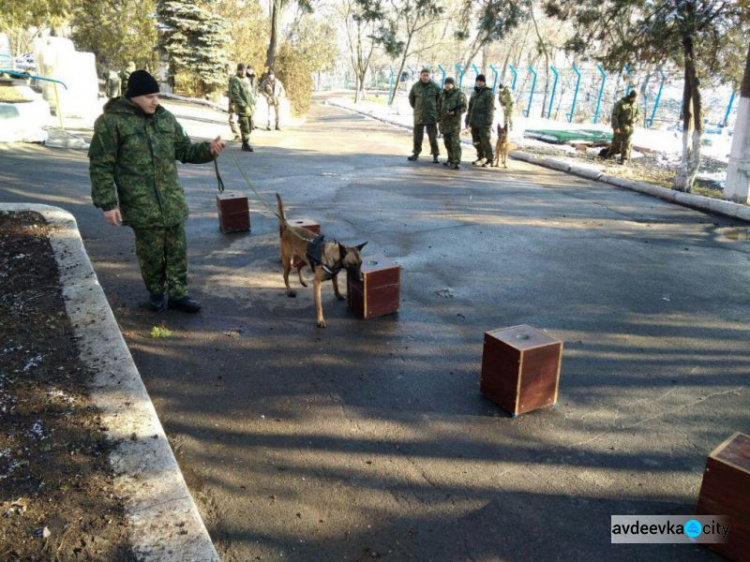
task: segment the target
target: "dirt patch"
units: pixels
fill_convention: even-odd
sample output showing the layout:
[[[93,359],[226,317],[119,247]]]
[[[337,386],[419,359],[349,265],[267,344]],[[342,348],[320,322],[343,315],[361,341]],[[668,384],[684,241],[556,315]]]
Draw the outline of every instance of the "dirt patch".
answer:
[[[93,375],[80,360],[73,331],[66,314],[59,281],[59,273],[48,238],[49,229],[41,215],[34,213],[0,213],[0,561],[63,561],[102,560],[118,562],[135,561],[128,540],[128,526],[120,500],[114,494],[112,473],[108,461],[109,443],[104,440],[105,428],[87,393]]]
[[[605,174],[637,181],[642,181],[670,189],[673,187],[677,164],[676,160],[663,154],[655,153],[645,154],[632,160],[629,165],[618,165],[615,160],[605,161],[597,156],[599,148],[586,151],[574,151],[553,145],[535,143],[522,146],[520,150],[536,156],[549,156],[563,158],[570,162],[577,162],[593,164],[601,168]],[[711,157],[703,156],[701,160],[701,166],[692,193],[719,199],[723,198],[723,182],[727,169],[727,164]]]

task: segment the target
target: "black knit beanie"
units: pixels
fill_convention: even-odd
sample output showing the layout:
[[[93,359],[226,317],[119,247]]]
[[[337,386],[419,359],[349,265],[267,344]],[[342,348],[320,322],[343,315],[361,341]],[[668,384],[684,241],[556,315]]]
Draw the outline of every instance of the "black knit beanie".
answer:
[[[159,92],[159,86],[156,80],[145,70],[135,70],[130,76],[128,82],[128,87],[126,93],[126,97],[131,99],[135,97],[157,93]]]
[[[486,79],[485,75],[481,74],[480,74],[476,76],[476,81],[481,81],[486,83]]]
[[[454,78],[451,77],[447,77],[445,80],[445,84],[451,84],[455,85],[455,82]]]

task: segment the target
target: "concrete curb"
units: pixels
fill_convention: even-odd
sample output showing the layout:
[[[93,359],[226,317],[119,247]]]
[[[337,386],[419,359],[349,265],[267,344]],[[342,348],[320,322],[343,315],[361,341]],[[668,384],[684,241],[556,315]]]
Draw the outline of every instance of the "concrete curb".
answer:
[[[50,225],[50,240],[59,268],[65,307],[79,342],[81,358],[96,372],[91,395],[102,414],[109,438],[117,444],[110,456],[110,462],[115,472],[114,486],[118,496],[122,498],[127,516],[131,524],[130,539],[134,553],[139,560],[166,562],[191,561],[216,562],[220,560],[182,475],[155,410],[87,255],[74,216],[60,208],[36,204],[0,204],[0,211],[9,212],[31,211],[41,214]]]

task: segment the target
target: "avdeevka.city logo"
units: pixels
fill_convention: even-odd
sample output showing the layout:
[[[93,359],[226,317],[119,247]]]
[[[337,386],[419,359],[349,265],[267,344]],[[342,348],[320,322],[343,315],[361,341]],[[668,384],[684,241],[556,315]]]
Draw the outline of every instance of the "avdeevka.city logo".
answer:
[[[703,531],[703,527],[700,522],[695,519],[691,519],[685,523],[684,528],[684,534],[689,537],[694,539],[701,535]]]
[[[697,516],[671,515],[654,516],[634,515],[626,516],[614,514],[611,518],[611,543],[689,543],[712,544],[726,542],[730,531],[729,517],[706,515]]]

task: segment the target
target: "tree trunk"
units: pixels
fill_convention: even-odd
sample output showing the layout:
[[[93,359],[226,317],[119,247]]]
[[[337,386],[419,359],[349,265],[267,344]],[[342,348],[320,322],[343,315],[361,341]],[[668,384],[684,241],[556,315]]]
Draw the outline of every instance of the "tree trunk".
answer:
[[[388,101],[388,106],[392,106],[396,96],[401,81],[401,77],[404,69],[406,60],[409,54],[409,50],[413,35],[409,34],[403,53],[400,64],[398,72],[396,76],[396,82],[390,97]]]
[[[701,156],[700,152],[703,129],[701,99],[698,80],[693,53],[692,37],[688,37],[683,40],[683,45],[685,56],[685,77],[683,93],[683,149],[682,160],[675,175],[674,186],[676,190],[690,193],[692,189],[700,164]]]
[[[750,203],[750,49],[749,47],[740,93],[740,98],[735,126],[724,192],[724,198],[743,203]]]
[[[280,20],[282,7],[281,4],[281,0],[272,0],[271,15],[271,31],[269,45],[267,51],[266,65],[269,70],[273,68],[278,47],[280,28]]]

